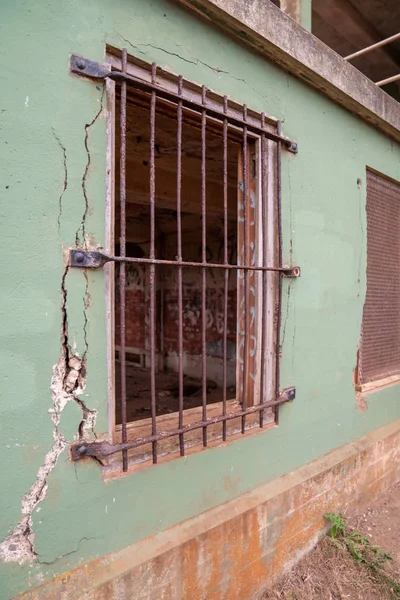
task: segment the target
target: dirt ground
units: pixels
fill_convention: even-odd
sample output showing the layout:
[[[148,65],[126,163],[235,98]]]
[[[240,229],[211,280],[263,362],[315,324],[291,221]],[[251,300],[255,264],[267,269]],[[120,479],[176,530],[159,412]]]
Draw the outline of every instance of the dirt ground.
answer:
[[[391,586],[378,581],[367,567],[355,562],[348,552],[334,547],[328,538],[324,538],[313,551],[308,554],[301,562],[264,596],[264,600],[386,600],[392,600],[400,597]],[[392,559],[387,562],[384,571],[390,579],[400,583],[400,481],[383,495],[372,506],[357,516],[348,518],[349,526],[356,529],[373,544],[381,547],[383,551],[391,555]]]

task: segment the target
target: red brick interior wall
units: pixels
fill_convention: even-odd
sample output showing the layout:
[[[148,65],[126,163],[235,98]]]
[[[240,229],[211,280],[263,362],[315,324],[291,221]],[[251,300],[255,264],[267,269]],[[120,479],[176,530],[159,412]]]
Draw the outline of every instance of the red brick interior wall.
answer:
[[[127,265],[126,270],[127,285],[126,290],[126,348],[134,348],[144,353],[149,349],[148,329],[149,319],[149,275],[147,266],[135,265]],[[178,350],[178,325],[179,321],[178,300],[178,270],[174,267],[156,267],[157,303],[157,351],[162,351],[165,357],[176,354]],[[183,269],[183,321],[184,355],[199,358],[199,367],[201,370],[202,336],[202,273],[200,268]],[[206,356],[223,358],[224,305],[224,270],[208,269],[206,276]],[[228,282],[227,343],[227,355],[230,362],[235,360],[237,313],[237,294],[236,273],[230,271]],[[201,231],[198,227],[196,231],[183,233],[184,260],[201,261]],[[222,239],[208,239],[207,248],[207,260],[219,263],[223,257]],[[176,253],[176,236],[168,236],[165,243],[164,258],[174,260]],[[120,345],[119,310],[119,287],[117,273],[115,298],[116,308],[116,345]],[[231,260],[236,260],[235,249],[230,248]],[[148,247],[143,246],[144,255],[148,257]]]

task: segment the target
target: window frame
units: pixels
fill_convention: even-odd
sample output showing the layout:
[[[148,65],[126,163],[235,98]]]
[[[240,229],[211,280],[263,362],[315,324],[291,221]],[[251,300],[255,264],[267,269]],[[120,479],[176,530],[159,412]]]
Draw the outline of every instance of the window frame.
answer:
[[[109,401],[108,405],[109,425],[108,440],[87,441],[83,438],[71,446],[71,459],[76,460],[91,456],[97,458],[103,467],[107,467],[108,457],[116,454],[123,457],[123,472],[128,470],[128,451],[148,443],[153,445],[153,463],[171,459],[174,453],[167,452],[165,456],[155,449],[158,443],[168,438],[185,436],[195,429],[204,430],[221,423],[229,424],[234,419],[243,421],[239,437],[254,431],[245,426],[246,419],[249,426],[252,416],[257,413],[259,423],[256,432],[264,427],[263,418],[265,409],[273,407],[277,416],[279,405],[295,399],[295,387],[279,390],[280,326],[282,291],[282,276],[296,278],[300,276],[300,268],[296,266],[284,266],[282,261],[281,194],[281,149],[285,148],[292,153],[297,154],[297,142],[281,134],[280,121],[249,109],[190,81],[184,80],[154,64],[150,66],[139,59],[127,55],[127,51],[107,46],[107,63],[102,65],[75,55],[70,57],[70,72],[79,76],[102,81],[106,88],[106,121],[107,143],[106,188],[106,219],[105,248],[91,249],[85,243],[83,248],[71,248],[69,252],[69,267],[81,269],[104,269],[106,297],[106,327],[108,343],[107,363]],[[263,282],[269,282],[274,275],[278,282],[278,302],[269,305],[274,318],[274,327],[268,329],[276,334],[275,341],[264,358],[264,365],[270,354],[275,360],[275,386],[271,383],[274,378],[268,378],[271,387],[275,387],[273,396],[250,407],[243,397],[244,405],[240,404],[241,411],[233,414],[227,411],[212,419],[203,414],[203,419],[185,427],[163,432],[154,428],[152,437],[127,440],[122,444],[116,443],[115,404],[114,263],[159,263],[175,265],[175,263],[143,258],[136,259],[115,256],[114,241],[116,145],[116,121],[114,117],[116,108],[115,80],[131,81],[138,90],[152,91],[151,95],[176,106],[180,105],[191,114],[202,114],[207,120],[207,126],[213,128],[213,123],[225,124],[242,135],[243,153],[247,147],[249,138],[261,139],[262,155],[274,164],[272,171],[276,176],[272,185],[275,194],[266,194],[272,206],[272,219],[276,221],[271,230],[277,236],[278,248],[274,247],[274,252],[278,254],[271,264],[247,262],[242,268],[240,263],[214,265],[203,258],[199,264],[200,268],[210,268],[235,269],[239,279],[240,273],[263,273]],[[189,448],[185,444],[180,450],[181,456],[203,449],[200,445]],[[265,177],[265,170],[258,170],[265,183],[261,195],[263,196],[272,177]],[[193,263],[180,262],[176,259],[176,265],[193,267]],[[183,82],[185,92],[177,92],[178,82]],[[215,441],[211,440],[208,445],[221,444],[220,435]],[[157,416],[153,413],[153,426],[156,418],[158,424],[163,415]],[[138,467],[137,456],[134,462],[129,461],[129,466]],[[263,254],[268,253],[268,244],[264,242]],[[155,405],[154,389],[152,394],[152,411]],[[203,437],[203,446],[207,446],[207,439]],[[136,430],[136,423],[144,423],[138,421],[131,423]],[[127,424],[126,418],[123,424],[125,432]],[[246,191],[247,177],[243,184]],[[246,194],[247,203],[252,199]],[[111,464],[111,473],[116,473]],[[271,148],[267,154],[267,143]],[[264,210],[261,217],[266,220]],[[206,403],[203,396],[203,410]],[[148,465],[148,461],[138,466]]]

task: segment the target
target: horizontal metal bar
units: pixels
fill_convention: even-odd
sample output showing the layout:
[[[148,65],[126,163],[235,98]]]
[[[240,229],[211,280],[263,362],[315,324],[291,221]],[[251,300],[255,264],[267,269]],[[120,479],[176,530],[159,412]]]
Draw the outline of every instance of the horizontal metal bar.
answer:
[[[135,85],[135,88],[146,92],[155,91],[158,97],[176,103],[181,100],[183,107],[193,110],[200,114],[204,111],[204,107],[201,102],[181,96],[168,91],[154,83],[148,82],[128,74],[118,71],[110,71],[106,69],[101,65],[78,56],[72,54],[70,62],[70,68],[71,72],[94,79],[103,79],[108,78],[115,81],[116,80],[130,82]],[[248,131],[259,135],[264,134],[267,138],[277,142],[281,142],[291,153],[298,153],[298,145],[296,141],[281,135],[265,130],[262,126],[258,127],[252,124],[247,124],[243,119],[229,115],[224,115],[221,107],[221,112],[206,106],[206,115],[215,118],[222,122],[226,118],[228,123],[242,129],[245,125]]]
[[[73,249],[70,252],[69,266],[80,268],[101,268],[108,262],[142,264],[172,266],[186,268],[197,268],[201,269],[205,268],[242,271],[263,271],[282,272],[286,277],[295,278],[299,277],[301,273],[300,267],[296,266],[284,267],[271,267],[248,265],[238,265],[222,263],[198,262],[191,262],[187,261],[129,257],[111,256],[99,251],[88,251]]]
[[[376,81],[376,85],[380,87],[387,84],[400,80],[400,74],[396,74],[398,75],[395,75],[377,82]]]
[[[371,45],[360,50],[343,58],[346,60],[351,60],[386,45],[399,39],[400,39],[400,32],[398,33],[378,42]]]
[[[100,458],[108,456],[125,450],[134,449],[141,446],[165,439],[177,436],[218,423],[240,418],[246,415],[261,411],[271,406],[275,406],[295,400],[295,388],[293,387],[282,391],[281,395],[275,400],[249,407],[245,410],[215,417],[205,421],[200,421],[195,423],[172,431],[162,432],[151,436],[140,438],[134,441],[120,444],[111,444],[107,441],[93,442],[80,442],[71,446],[71,458],[76,461],[89,456]]]

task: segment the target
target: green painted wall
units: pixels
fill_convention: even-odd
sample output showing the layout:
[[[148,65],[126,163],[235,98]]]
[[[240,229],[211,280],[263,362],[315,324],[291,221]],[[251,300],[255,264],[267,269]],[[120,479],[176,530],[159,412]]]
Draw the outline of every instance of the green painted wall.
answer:
[[[299,155],[283,155],[283,216],[285,240],[285,259],[289,261],[289,241],[292,237],[293,261],[302,266],[302,278],[284,286],[282,386],[296,385],[296,402],[282,408],[279,428],[107,483],[95,463],[72,465],[65,450],[47,478],[47,492],[32,514],[36,562],[30,564],[0,563],[0,598],[7,598],[92,558],[119,549],[251,489],[395,419],[400,416],[399,392],[397,386],[370,397],[366,413],[357,410],[352,383],[366,286],[365,165],[400,180],[399,146],[317,93],[175,5],[163,0],[72,0],[64,2],[3,1],[0,10],[0,155],[1,307],[0,312],[2,483],[0,498],[0,540],[9,534],[21,518],[21,500],[31,487],[53,444],[51,377],[61,353],[63,247],[73,246],[85,211],[83,180],[89,207],[84,227],[97,242],[104,242],[105,164],[105,122],[102,113],[92,124],[102,104],[102,87],[69,75],[68,61],[71,51],[102,62],[106,43],[121,47],[149,62],[154,61],[254,108],[283,119],[283,132],[299,141]],[[65,279],[69,342],[81,355],[85,350],[85,318],[88,367],[87,387],[81,397],[89,408],[98,411],[96,430],[100,437],[107,430],[106,353],[104,283],[102,272],[88,274],[88,285],[82,272],[69,272]],[[83,414],[77,403],[70,401],[60,415],[59,434],[73,441]],[[228,473],[232,485],[221,484]]]

